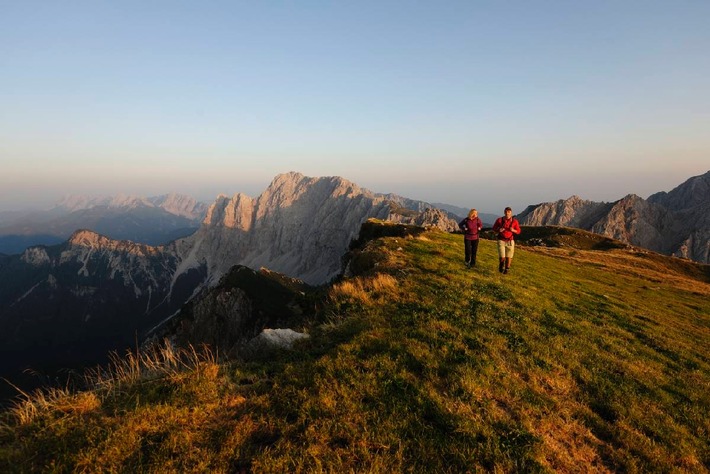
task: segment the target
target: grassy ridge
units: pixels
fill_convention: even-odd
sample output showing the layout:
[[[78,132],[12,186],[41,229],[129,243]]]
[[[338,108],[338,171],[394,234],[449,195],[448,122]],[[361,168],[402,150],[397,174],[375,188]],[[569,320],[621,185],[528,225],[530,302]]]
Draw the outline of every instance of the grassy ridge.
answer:
[[[191,358],[189,364],[151,376],[115,379],[114,383],[78,394],[59,393],[40,404],[36,399],[7,414],[0,435],[0,467],[3,472],[49,471],[134,472],[542,472],[552,471],[707,472],[710,464],[710,285],[701,273],[626,250],[518,249],[510,275],[498,274],[494,242],[481,241],[477,269],[464,269],[462,237],[431,231],[418,236],[382,238],[369,243],[352,264],[361,274],[333,285],[319,315],[302,327],[313,337],[290,352],[276,352],[258,361],[219,364],[209,356]]]

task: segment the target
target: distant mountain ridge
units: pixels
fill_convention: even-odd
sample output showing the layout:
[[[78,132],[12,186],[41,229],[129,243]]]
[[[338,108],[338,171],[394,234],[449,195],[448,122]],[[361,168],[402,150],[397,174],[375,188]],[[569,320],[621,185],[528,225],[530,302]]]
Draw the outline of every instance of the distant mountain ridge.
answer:
[[[627,243],[663,253],[690,259],[702,263],[710,263],[710,171],[704,174],[689,179],[669,192],[661,192],[651,195],[647,200],[632,194],[612,203],[587,201],[575,196],[562,200],[529,206],[518,217],[523,225],[557,225],[575,227],[601,234]]]
[[[174,193],[150,197],[144,197],[120,194],[115,196],[106,196],[100,197],[81,195],[68,195],[58,201],[54,209],[59,209],[71,212],[98,207],[125,209],[133,209],[143,206],[160,208],[171,214],[181,216],[193,220],[201,220],[204,216],[208,205],[197,201],[190,196]]]
[[[442,209],[455,215],[458,219],[462,219],[467,216],[470,209],[443,203],[432,203],[435,207]],[[483,221],[484,225],[492,226],[497,218],[501,216],[494,214],[482,212],[478,209],[478,217]]]
[[[38,211],[27,214],[15,213],[5,213],[0,221],[0,252],[8,254],[20,253],[32,245],[52,245],[64,242],[76,229],[89,229],[112,238],[122,240],[130,240],[151,245],[159,245],[189,235],[197,229],[207,210],[207,204],[199,202],[188,196],[177,194],[168,194],[149,198],[124,195],[108,197],[68,196],[62,199],[50,211]]]

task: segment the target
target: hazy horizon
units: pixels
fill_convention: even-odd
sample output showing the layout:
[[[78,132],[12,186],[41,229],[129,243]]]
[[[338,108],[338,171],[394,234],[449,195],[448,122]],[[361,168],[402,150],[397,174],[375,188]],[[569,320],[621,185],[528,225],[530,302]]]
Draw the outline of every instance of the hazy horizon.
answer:
[[[190,196],[198,201],[209,204],[215,201],[219,195],[231,196],[237,193],[242,193],[254,198],[258,197],[266,188],[271,180],[263,185],[255,184],[229,192],[219,192],[211,193],[204,191],[189,192],[175,189],[158,192],[152,192],[147,188],[142,191],[136,187],[134,192],[119,191],[112,193],[102,192],[68,193],[30,205],[31,199],[16,207],[0,207],[0,212],[13,211],[34,211],[49,210],[63,198],[71,196],[110,197],[125,195],[149,198],[173,193]],[[593,198],[582,193],[576,192],[562,196],[552,197],[548,199],[522,204],[523,200],[510,199],[506,200],[500,199],[500,209],[478,206],[479,212],[496,214],[502,211],[503,207],[512,205],[515,213],[523,211],[527,206],[568,198],[575,194],[586,200],[611,202],[619,200],[629,194],[636,194],[644,198],[654,193],[663,191],[668,192],[692,177],[704,174],[699,172],[698,175],[690,176],[666,189],[656,189],[644,194],[633,192],[626,192],[613,198]],[[408,198],[425,201],[431,203],[448,204],[464,208],[477,207],[475,203],[460,203],[451,201],[427,198],[427,189],[419,190],[400,185],[398,191],[371,188],[355,183],[373,192],[386,194],[391,192]],[[433,190],[431,194],[437,194]]]
[[[290,5],[269,3],[79,2],[0,2],[0,211],[47,208],[64,195],[158,195],[176,191],[210,203],[218,194],[259,196],[276,174],[295,170],[309,176],[341,176],[369,190],[496,213],[509,204],[518,213],[526,206],[576,195],[593,201],[615,201],[632,192],[642,197],[672,188],[710,169],[710,115],[709,2],[519,2],[355,3],[301,2]]]

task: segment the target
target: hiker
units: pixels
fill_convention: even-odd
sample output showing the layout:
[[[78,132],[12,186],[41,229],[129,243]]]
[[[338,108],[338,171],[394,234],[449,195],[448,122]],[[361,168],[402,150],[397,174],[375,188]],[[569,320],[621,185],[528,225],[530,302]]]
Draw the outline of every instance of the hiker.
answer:
[[[479,240],[479,232],[482,228],[482,222],[478,216],[476,209],[471,209],[468,214],[468,216],[459,223],[459,228],[464,231],[465,257],[465,264],[467,268],[469,268],[476,265],[476,258]]]
[[[504,211],[504,215],[496,220],[493,227],[493,232],[497,234],[498,243],[499,265],[499,272],[506,274],[509,272],[514,252],[514,235],[519,235],[521,231],[518,221],[512,215],[512,208],[506,207]]]

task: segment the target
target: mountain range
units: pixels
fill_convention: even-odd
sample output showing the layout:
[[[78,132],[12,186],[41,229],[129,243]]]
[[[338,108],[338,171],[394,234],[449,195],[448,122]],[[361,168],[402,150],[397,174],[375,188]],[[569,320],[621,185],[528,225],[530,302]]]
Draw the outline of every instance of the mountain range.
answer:
[[[152,245],[160,245],[191,234],[198,229],[201,221],[204,217],[208,206],[188,196],[177,194],[169,194],[150,198],[123,195],[107,197],[71,196],[63,197],[51,210],[26,213],[14,213],[8,212],[0,214],[0,253],[9,254],[21,253],[27,248],[34,245],[54,245],[65,241],[78,229],[89,229],[117,240],[127,240]]]
[[[702,263],[710,263],[710,171],[702,175],[692,177],[669,192],[656,193],[644,199],[632,193],[615,202],[597,202],[584,200],[575,195],[567,199],[528,206],[518,217],[521,224],[534,226],[555,225],[580,228],[610,237],[626,243],[666,254],[690,259]]]
[[[238,264],[256,270],[266,268],[311,285],[322,285],[343,272],[342,257],[359,234],[363,223],[370,218],[396,223],[439,228],[448,232],[456,230],[459,216],[430,204],[391,194],[376,194],[340,177],[309,177],[293,172],[276,176],[264,192],[255,199],[242,193],[219,197],[206,209],[190,198],[175,195],[152,199],[125,197],[97,200],[80,197],[64,199],[55,210],[67,216],[96,212],[104,217],[109,209],[132,213],[137,210],[152,210],[192,222],[204,214],[200,228],[188,235],[157,246],[111,238],[93,229],[76,230],[61,244],[32,246],[20,254],[0,256],[0,375],[15,374],[28,366],[51,374],[60,368],[77,367],[102,361],[107,351],[136,345],[148,331],[171,320],[192,297],[214,286]],[[613,203],[596,203],[573,196],[567,200],[530,206],[518,217],[523,224],[581,227],[631,244],[708,262],[708,213],[710,173],[689,180],[669,193],[656,193],[647,200],[631,195]]]
[[[203,288],[215,285],[234,266],[240,264],[256,269],[265,267],[315,285],[324,283],[341,273],[341,259],[365,220],[372,217],[399,223],[429,226],[451,231],[457,228],[456,220],[445,212],[422,202],[373,193],[339,177],[310,178],[298,173],[278,175],[258,198],[243,195],[219,196],[207,211],[201,227],[191,235],[163,245],[155,246],[111,239],[92,230],[78,230],[60,245],[31,247],[20,254],[0,257],[0,345],[3,357],[0,369],[4,374],[27,367],[42,368],[72,367],[101,360],[101,354],[133,345],[149,329],[177,312],[184,303]]]

